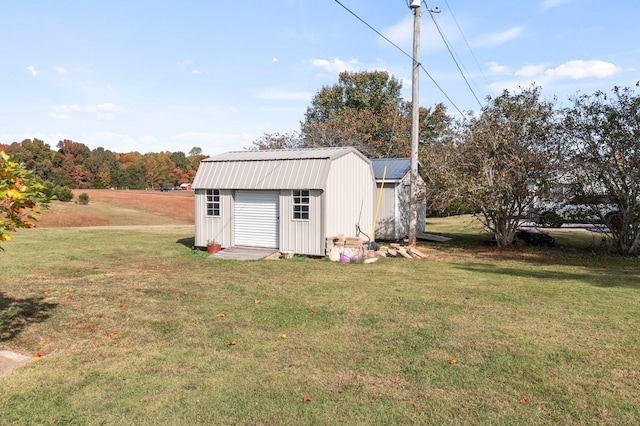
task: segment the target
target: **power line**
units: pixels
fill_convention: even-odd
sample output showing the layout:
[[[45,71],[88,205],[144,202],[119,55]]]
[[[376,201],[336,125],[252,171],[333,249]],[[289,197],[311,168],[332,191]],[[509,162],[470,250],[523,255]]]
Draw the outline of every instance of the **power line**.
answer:
[[[458,22],[447,0],[444,1],[457,27],[461,34],[463,39],[473,58],[475,63],[479,70],[488,88],[490,85],[484,72],[478,61],[476,56]]]
[[[467,78],[461,68],[453,52],[451,47],[434,17],[433,14],[426,4],[426,1],[422,0],[425,6],[429,12],[430,16],[444,43],[450,55],[459,71],[467,86],[478,103],[478,104],[482,109],[482,104],[471,86]]]
[[[386,41],[409,58],[413,60],[413,56],[409,54],[386,37],[377,30],[363,19],[361,18],[338,0],[333,0],[356,18],[385,40]],[[463,113],[440,86],[424,67],[420,62],[419,66],[455,109],[464,117]]]

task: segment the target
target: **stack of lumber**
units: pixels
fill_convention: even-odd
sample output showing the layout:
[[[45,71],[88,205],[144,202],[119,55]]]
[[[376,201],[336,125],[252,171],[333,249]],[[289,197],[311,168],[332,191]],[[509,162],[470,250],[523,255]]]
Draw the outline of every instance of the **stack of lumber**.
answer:
[[[397,243],[393,243],[386,247],[380,247],[376,255],[384,257],[401,257],[407,259],[425,259],[427,256],[421,251],[417,247],[403,246]]]
[[[339,249],[346,249],[344,248],[362,250],[364,247],[364,243],[360,238],[356,237],[346,237],[342,234],[332,237],[326,237],[325,249],[327,253],[336,248]]]

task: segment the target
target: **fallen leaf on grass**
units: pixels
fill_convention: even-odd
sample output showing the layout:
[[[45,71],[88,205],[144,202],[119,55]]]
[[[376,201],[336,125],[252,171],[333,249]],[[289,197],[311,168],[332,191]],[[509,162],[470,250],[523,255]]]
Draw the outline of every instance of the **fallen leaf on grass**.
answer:
[[[313,313],[318,313],[319,311],[319,309],[317,308],[312,308],[311,311]]]
[[[305,395],[303,398],[303,403],[307,403],[311,401],[312,399],[313,398],[309,395]]]
[[[108,335],[108,337],[112,337],[111,338],[115,336],[116,334],[117,336],[117,332],[109,332]]]
[[[260,300],[256,299],[254,301],[255,304],[259,304],[260,302]]]
[[[287,338],[287,334],[281,334],[279,337],[282,339],[286,339]]]
[[[457,363],[458,362],[457,359],[449,359],[447,362],[452,365]]]
[[[234,346],[236,345],[236,341],[231,341],[227,344],[230,346]]]
[[[216,315],[218,317],[225,317],[226,315],[227,314],[223,312]]]
[[[34,361],[35,360],[38,359],[42,356],[41,351],[37,351],[33,356]]]
[[[524,403],[529,402],[529,398],[528,397],[524,397],[519,400],[520,403]]]
[[[73,295],[67,295],[66,298],[68,300],[73,300]]]

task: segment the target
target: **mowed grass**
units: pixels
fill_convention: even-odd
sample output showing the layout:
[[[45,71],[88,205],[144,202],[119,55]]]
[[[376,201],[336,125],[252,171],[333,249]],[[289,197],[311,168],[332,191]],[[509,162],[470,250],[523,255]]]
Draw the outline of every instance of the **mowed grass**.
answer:
[[[314,259],[239,262],[210,259],[204,252],[192,251],[193,227],[188,225],[37,229],[21,232],[5,248],[0,299],[0,349],[43,355],[0,380],[0,424],[611,424],[637,424],[640,413],[637,397],[640,386],[640,346],[638,310],[640,306],[640,263],[637,258],[623,258],[566,249],[497,250],[485,245],[471,247],[471,241],[487,239],[475,230],[458,225],[465,244],[427,245],[427,260],[382,259],[373,265],[333,263]],[[454,235],[456,223],[428,220],[432,230]]]

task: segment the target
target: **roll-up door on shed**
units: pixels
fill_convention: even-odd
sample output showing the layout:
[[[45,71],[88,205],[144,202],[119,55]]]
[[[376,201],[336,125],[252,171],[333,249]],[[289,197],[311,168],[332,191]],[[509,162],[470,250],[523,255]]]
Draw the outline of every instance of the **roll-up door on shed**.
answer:
[[[279,248],[279,210],[278,206],[279,196],[279,192],[267,191],[236,191],[235,196],[235,206],[234,210],[235,228],[235,245],[240,246],[273,248]]]

